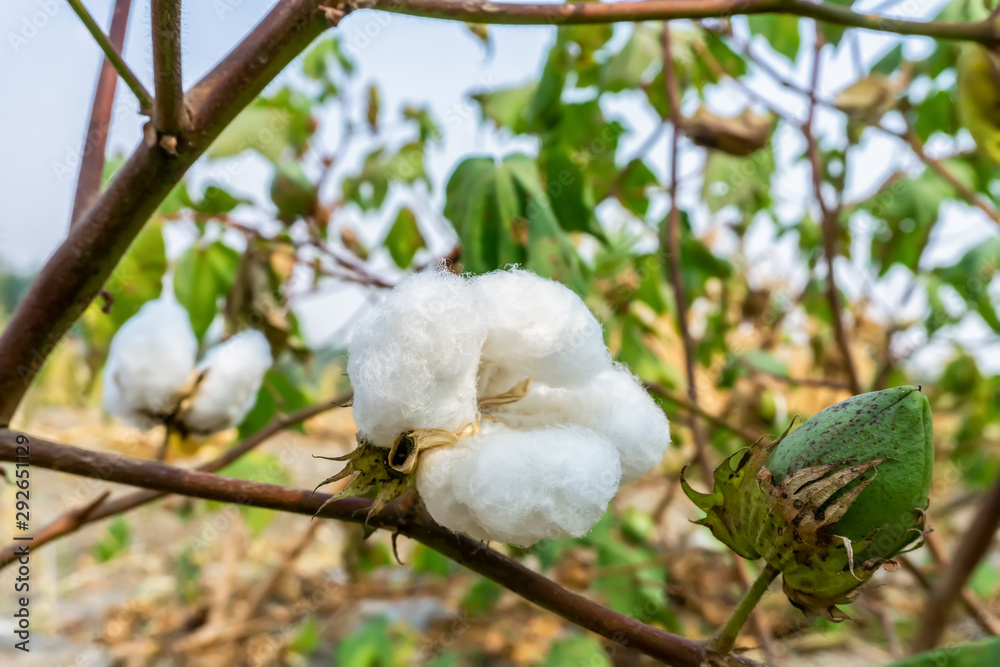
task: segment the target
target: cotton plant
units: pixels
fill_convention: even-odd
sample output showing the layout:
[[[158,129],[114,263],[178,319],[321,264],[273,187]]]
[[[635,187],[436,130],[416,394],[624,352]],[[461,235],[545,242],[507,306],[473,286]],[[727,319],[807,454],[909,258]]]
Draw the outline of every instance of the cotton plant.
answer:
[[[104,371],[102,390],[105,410],[144,430],[163,422],[181,432],[205,435],[228,429],[242,422],[254,405],[265,374],[273,361],[268,341],[260,331],[246,330],[209,349],[201,361],[197,360],[198,344],[185,309],[174,301],[159,299],[148,302],[121,327],[112,341]]]
[[[442,271],[420,273],[407,277],[357,325],[349,345],[348,373],[354,388],[354,412],[360,447],[345,458],[350,465],[324,483],[356,475],[345,493],[359,493],[378,486],[376,508],[414,486],[432,518],[445,527],[484,540],[528,546],[540,540],[585,534],[601,517],[621,484],[638,478],[660,462],[670,441],[667,418],[628,369],[612,362],[599,323],[581,299],[564,285],[515,268],[469,278]]]

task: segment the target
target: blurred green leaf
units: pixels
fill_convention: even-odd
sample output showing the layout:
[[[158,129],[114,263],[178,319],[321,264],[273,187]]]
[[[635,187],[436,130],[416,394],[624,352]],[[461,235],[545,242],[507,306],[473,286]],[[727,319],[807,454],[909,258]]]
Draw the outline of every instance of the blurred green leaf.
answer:
[[[399,212],[385,239],[384,244],[398,267],[405,269],[410,266],[417,251],[427,246],[418,225],[415,213],[408,207],[402,207]]]
[[[131,531],[124,517],[119,516],[112,520],[103,538],[93,545],[92,550],[94,557],[100,562],[107,562],[123,552],[131,542]]]
[[[240,256],[237,252],[219,240],[206,245],[196,244],[183,253],[177,260],[174,270],[174,292],[179,303],[185,307],[190,315],[192,328],[199,339],[203,336],[218,313],[219,300],[227,295],[235,280],[237,269],[240,263]]]
[[[584,665],[588,667],[611,667],[612,663],[598,641],[594,638],[589,636],[574,636],[553,642],[549,655],[543,663],[544,667],[578,667]]]
[[[762,36],[776,52],[793,61],[798,54],[800,45],[799,17],[780,14],[760,14],[748,16],[749,26],[752,34],[757,34]]]

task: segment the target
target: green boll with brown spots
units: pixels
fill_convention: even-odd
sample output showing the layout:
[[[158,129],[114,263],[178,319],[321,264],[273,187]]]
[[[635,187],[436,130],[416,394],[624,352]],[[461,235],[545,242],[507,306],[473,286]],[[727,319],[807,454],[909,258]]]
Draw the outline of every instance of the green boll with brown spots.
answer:
[[[698,493],[682,480],[686,495],[709,515],[698,522],[709,527],[717,538],[746,559],[762,558],[781,571],[787,597],[807,613],[833,619],[846,617],[835,605],[850,602],[876,570],[923,535],[924,511],[928,503],[933,457],[932,426],[928,400],[916,387],[907,386],[855,396],[820,412],[796,429],[769,443],[760,442],[724,461],[714,473],[715,484],[711,494]]]

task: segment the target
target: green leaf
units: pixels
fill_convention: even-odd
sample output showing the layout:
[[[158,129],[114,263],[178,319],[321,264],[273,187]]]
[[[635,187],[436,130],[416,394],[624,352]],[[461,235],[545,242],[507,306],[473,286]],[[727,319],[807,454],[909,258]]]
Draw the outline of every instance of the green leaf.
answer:
[[[393,643],[389,641],[390,625],[389,621],[383,617],[378,617],[367,621],[358,632],[344,639],[337,648],[337,667],[396,667],[393,661],[394,655]]]
[[[433,549],[422,544],[417,544],[414,549],[410,566],[415,572],[433,575],[437,577],[446,577],[459,571],[459,566],[452,560]]]
[[[410,266],[417,251],[422,248],[426,247],[425,241],[418,226],[415,213],[409,207],[402,207],[399,212],[385,239],[384,244],[398,267],[405,269]]]
[[[527,105],[525,112],[526,119],[533,127],[548,128],[555,126],[560,120],[562,108],[562,93],[565,85],[569,63],[569,54],[565,44],[557,40],[549,53],[534,95]]]
[[[505,128],[516,134],[522,134],[530,130],[525,112],[530,102],[536,94],[538,86],[535,81],[523,86],[506,88],[473,94],[472,99],[479,103],[483,120],[491,120],[499,128]]]
[[[247,150],[255,150],[270,161],[276,162],[289,147],[296,153],[304,149],[316,126],[311,115],[311,103],[305,96],[284,87],[271,97],[259,97],[234,119],[211,145],[205,153],[211,160],[234,156]]]
[[[990,238],[971,249],[953,266],[934,269],[934,275],[954,287],[966,302],[977,311],[987,324],[996,332],[1000,333],[1000,318],[990,296],[989,287],[1000,266],[1000,238]]]
[[[575,636],[559,640],[553,643],[548,656],[544,663],[544,667],[577,667],[583,665],[590,667],[611,667],[612,663],[598,641],[594,638],[589,636]]]
[[[272,421],[279,413],[288,414],[304,408],[311,403],[311,397],[300,388],[300,383],[294,382],[284,373],[276,369],[269,369],[265,374],[262,386],[258,393],[254,406],[239,426],[239,439],[244,439],[256,433]],[[288,428],[304,433],[304,425],[298,424]]]
[[[539,158],[546,186],[546,191],[554,214],[561,228],[567,231],[578,231],[592,234],[603,239],[603,234],[594,215],[594,205],[593,194],[588,184],[583,166],[571,157],[569,147],[553,142],[543,143]]]
[[[317,618],[313,615],[309,615],[300,625],[296,634],[288,646],[289,650],[300,655],[307,656],[313,654],[319,648],[321,636],[320,624]]]
[[[638,88],[644,81],[644,76],[654,63],[660,61],[662,50],[660,43],[660,31],[644,24],[636,24],[629,39],[620,51],[608,58],[601,71],[600,78],[601,87],[608,92],[618,92]]]
[[[412,142],[401,147],[397,153],[388,154],[384,148],[379,148],[371,152],[366,158],[361,172],[356,176],[345,178],[342,184],[343,198],[358,205],[364,211],[377,210],[382,206],[388,193],[390,183],[412,183],[420,181],[430,184],[425,169],[425,148],[422,143]]]
[[[192,209],[198,212],[210,215],[218,215],[228,213],[241,204],[253,204],[250,200],[235,197],[227,191],[215,185],[209,185],[205,190],[200,201],[189,204]]]
[[[713,213],[731,205],[747,216],[769,207],[771,202],[770,191],[771,179],[774,169],[774,161],[772,147],[768,146],[745,157],[738,157],[719,151],[708,151],[704,174],[703,199]]]
[[[975,643],[962,644],[938,649],[924,653],[893,663],[887,667],[979,667],[1000,664],[1000,638],[991,638]]]
[[[480,578],[471,586],[463,597],[461,603],[461,608],[470,616],[483,616],[491,612],[495,605],[502,595],[503,589],[500,585],[488,579]]]
[[[648,190],[658,185],[658,179],[642,159],[635,159],[628,163],[622,172],[623,178],[619,187],[616,192],[616,196],[621,204],[641,218],[648,212],[649,202]]]
[[[300,218],[306,218],[313,215],[319,207],[319,197],[318,186],[309,179],[298,161],[288,160],[282,160],[276,164],[275,172],[272,179],[269,190],[270,197],[277,209],[277,218],[286,224],[290,224]]]
[[[903,57],[902,42],[889,51],[876,63],[871,67],[871,74],[880,74],[886,76],[894,75],[903,62]]]
[[[174,291],[178,301],[188,310],[195,335],[200,339],[208,329],[217,314],[219,299],[227,295],[233,285],[240,260],[239,253],[227,246],[220,240],[207,245],[196,244],[183,253],[177,260],[174,270]]]
[[[95,544],[92,549],[95,558],[100,562],[107,562],[125,550],[131,541],[131,531],[124,517],[119,516],[114,519],[108,527],[107,531],[103,538]]]
[[[780,14],[761,14],[748,16],[749,26],[752,34],[759,34],[767,40],[773,50],[792,61],[796,59],[800,45],[799,18],[795,16]]]

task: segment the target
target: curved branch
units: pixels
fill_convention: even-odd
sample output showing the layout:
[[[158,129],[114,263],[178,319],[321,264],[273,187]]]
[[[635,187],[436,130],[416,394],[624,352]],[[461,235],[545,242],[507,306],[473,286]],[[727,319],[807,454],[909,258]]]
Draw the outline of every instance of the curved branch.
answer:
[[[661,20],[714,18],[756,14],[788,14],[844,26],[903,35],[918,35],[941,39],[974,41],[989,45],[1000,45],[1000,32],[989,22],[928,22],[904,20],[857,12],[829,3],[818,3],[805,0],[649,0],[641,2],[570,2],[562,4],[526,4],[472,0],[368,0],[358,3],[357,7],[430,18],[489,24],[532,25],[586,24]]]
[[[264,86],[316,37],[329,26],[327,15],[320,10],[323,0],[288,0],[278,3],[240,45],[188,92],[187,99],[191,119],[174,157],[155,146],[139,145],[101,196],[90,206],[38,275],[0,337],[0,427],[8,425],[17,406],[53,348],[97,294],[139,230],[187,170],[234,117],[263,90]]]
[[[435,523],[424,514],[411,514],[394,503],[369,516],[373,501],[359,498],[333,500],[326,494],[262,483],[223,477],[200,471],[190,471],[154,462],[139,460],[62,445],[30,437],[30,465],[77,475],[137,486],[156,491],[353,522],[396,531],[429,546],[462,565],[494,581],[531,602],[589,630],[669,664],[681,667],[699,667],[708,659],[705,642],[687,639],[645,624],[613,611],[589,599],[568,590],[538,573],[464,535],[453,533]],[[16,460],[17,434],[5,429],[0,431],[0,460]],[[730,657],[731,664],[756,665],[745,659]]]
[[[105,502],[108,492],[81,506],[68,511],[45,525],[30,536],[31,547],[34,552],[42,546],[78,530],[88,524],[121,514],[164,497],[169,494],[157,491],[141,490]],[[342,405],[352,398],[352,391],[326,402],[307,407],[283,417],[277,418],[252,436],[213,459],[199,466],[197,470],[204,472],[215,472],[224,468],[284,429],[303,422],[319,414]],[[22,541],[17,541],[0,550],[0,570],[15,561]]]
[[[99,193],[104,171],[107,138],[110,130],[112,112],[118,76],[113,63],[106,58],[102,62],[94,95],[83,151],[70,220],[71,228],[83,213],[93,202]],[[108,37],[114,50],[119,53],[123,50],[124,42],[131,5],[131,0],[116,0],[113,11]]]

